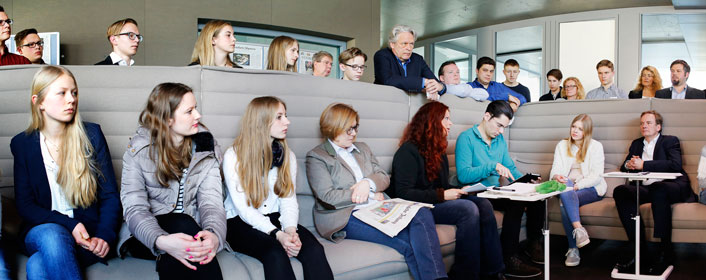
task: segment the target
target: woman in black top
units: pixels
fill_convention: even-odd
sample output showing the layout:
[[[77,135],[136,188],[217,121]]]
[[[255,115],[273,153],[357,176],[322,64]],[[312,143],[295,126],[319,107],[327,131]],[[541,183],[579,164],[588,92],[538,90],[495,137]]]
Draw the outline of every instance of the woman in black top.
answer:
[[[448,159],[445,153],[448,144],[446,139],[451,126],[448,107],[442,103],[433,101],[422,106],[408,125],[400,142],[400,147],[394,156],[393,161],[391,184],[387,191],[390,196],[415,201],[435,204],[432,213],[437,224],[452,224],[456,226],[456,238],[455,261],[448,275],[453,279],[477,279],[482,275],[504,280],[504,267],[496,222],[492,206],[487,199],[470,196],[464,191],[449,184],[449,168]]]

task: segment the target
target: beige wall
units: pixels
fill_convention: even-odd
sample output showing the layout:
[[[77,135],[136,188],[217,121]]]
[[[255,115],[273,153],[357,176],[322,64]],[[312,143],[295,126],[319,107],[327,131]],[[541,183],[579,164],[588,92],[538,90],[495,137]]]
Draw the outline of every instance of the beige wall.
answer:
[[[14,20],[13,34],[23,29],[33,27],[42,32],[60,32],[62,52],[65,56],[64,63],[74,65],[93,64],[105,58],[111,50],[105,35],[108,25],[121,18],[132,17],[139,23],[140,31],[145,37],[135,58],[137,65],[163,65],[176,66],[188,64],[197,34],[197,18],[209,18],[248,22],[308,30],[354,38],[348,45],[359,47],[369,55],[368,70],[363,78],[367,81],[373,81],[372,56],[380,47],[380,0],[349,1],[343,0],[212,0],[204,1],[182,0],[35,0],[0,0],[0,4],[5,8],[8,16]]]

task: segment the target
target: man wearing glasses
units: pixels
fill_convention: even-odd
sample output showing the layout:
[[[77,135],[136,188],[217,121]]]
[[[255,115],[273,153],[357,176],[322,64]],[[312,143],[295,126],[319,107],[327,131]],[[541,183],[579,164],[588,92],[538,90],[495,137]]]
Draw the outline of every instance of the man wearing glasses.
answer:
[[[359,81],[367,67],[365,63],[367,60],[367,55],[358,48],[356,47],[352,47],[342,52],[339,56],[339,67],[343,75],[342,79],[345,80]]]
[[[10,19],[9,19],[2,6],[0,6],[0,66],[10,65],[25,64],[31,64],[31,62],[26,58],[20,55],[10,53],[8,48],[5,43],[11,36],[11,24],[14,22]]]
[[[28,59],[32,64],[47,64],[42,60],[43,52],[43,47],[44,43],[43,39],[39,37],[37,30],[33,28],[29,28],[21,31],[16,34],[15,37],[17,52]]]
[[[100,62],[96,63],[96,65],[107,65],[130,66],[134,65],[134,60],[132,58],[137,52],[140,43],[143,39],[143,36],[139,32],[137,22],[133,19],[128,18],[119,20],[108,27],[107,34],[108,40],[113,50],[107,58]]]

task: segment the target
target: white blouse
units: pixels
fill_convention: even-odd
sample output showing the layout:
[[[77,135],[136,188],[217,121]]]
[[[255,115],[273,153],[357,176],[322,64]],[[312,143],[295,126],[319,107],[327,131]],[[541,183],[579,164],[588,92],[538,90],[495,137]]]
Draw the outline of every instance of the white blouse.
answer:
[[[269,191],[268,196],[259,208],[255,208],[247,203],[248,198],[245,193],[236,170],[238,164],[237,156],[232,146],[225,153],[223,161],[223,171],[227,188],[227,195],[225,203],[226,214],[228,219],[238,216],[245,222],[262,232],[267,234],[276,228],[265,215],[277,212],[281,215],[279,219],[283,230],[289,227],[297,227],[299,211],[295,190],[290,197],[278,197],[273,190],[278,176],[278,167],[271,168],[268,173],[268,183]],[[290,174],[293,182],[296,183],[297,165],[295,155],[291,150],[289,153]]]
[[[62,188],[57,181],[57,176],[59,171],[59,167],[52,157],[47,146],[45,137],[40,131],[40,141],[41,151],[49,185],[50,189],[52,203],[51,210],[56,211],[73,219],[73,208],[67,200]]]
[[[599,196],[603,196],[607,189],[607,183],[600,175],[604,173],[604,151],[601,143],[593,139],[591,139],[584,161],[580,163],[583,179],[574,184],[580,189],[594,187]],[[562,140],[556,145],[553,163],[549,179],[553,178],[557,174],[565,176],[569,175],[572,165],[576,160],[574,156],[569,156],[567,150],[568,140]],[[572,144],[572,154],[576,154],[578,147]]]

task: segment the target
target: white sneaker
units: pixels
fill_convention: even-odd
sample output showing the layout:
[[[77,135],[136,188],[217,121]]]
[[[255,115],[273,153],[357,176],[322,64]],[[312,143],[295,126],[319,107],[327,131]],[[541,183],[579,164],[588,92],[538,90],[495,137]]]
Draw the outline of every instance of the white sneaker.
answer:
[[[579,251],[577,248],[569,248],[565,256],[566,256],[565,265],[570,267],[577,266],[580,264],[580,260]]]
[[[573,236],[576,242],[577,248],[581,248],[590,243],[590,240],[587,231],[582,227],[578,228],[575,228],[573,232]]]

